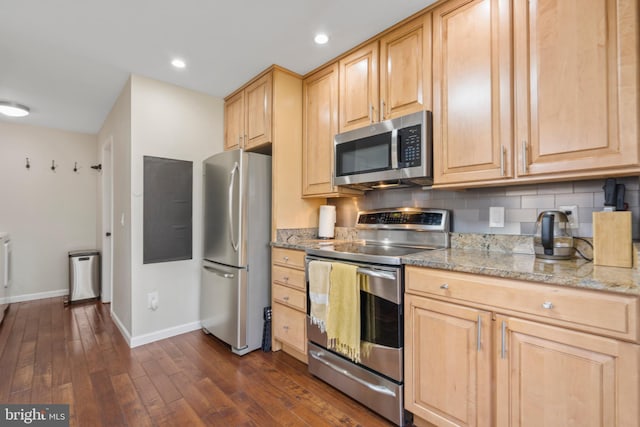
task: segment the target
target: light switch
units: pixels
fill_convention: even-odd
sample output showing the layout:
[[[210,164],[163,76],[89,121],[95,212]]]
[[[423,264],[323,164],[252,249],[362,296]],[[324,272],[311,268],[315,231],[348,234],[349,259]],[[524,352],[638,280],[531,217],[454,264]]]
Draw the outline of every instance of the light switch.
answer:
[[[490,207],[490,220],[489,227],[498,228],[504,227],[504,207]]]

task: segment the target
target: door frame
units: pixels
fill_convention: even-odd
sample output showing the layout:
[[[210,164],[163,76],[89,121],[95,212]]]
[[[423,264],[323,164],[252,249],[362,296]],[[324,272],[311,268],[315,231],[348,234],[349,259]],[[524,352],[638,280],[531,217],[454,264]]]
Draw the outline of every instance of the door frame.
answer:
[[[102,145],[101,150],[102,180],[101,178],[102,200],[102,210],[101,237],[102,241],[101,290],[101,302],[108,303],[112,302],[113,288],[113,238],[113,175],[112,171],[113,167],[113,137],[109,136]],[[111,237],[106,235],[111,232]]]

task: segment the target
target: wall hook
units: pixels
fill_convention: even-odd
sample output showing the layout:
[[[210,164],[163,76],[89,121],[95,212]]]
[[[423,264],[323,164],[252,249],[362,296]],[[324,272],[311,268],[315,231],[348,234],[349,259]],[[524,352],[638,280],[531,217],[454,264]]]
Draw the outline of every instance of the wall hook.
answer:
[[[77,172],[76,173],[78,172],[77,162],[75,162],[74,165],[73,172]]]
[[[30,162],[28,157],[26,158],[26,162],[25,166],[27,170],[29,170],[31,166],[30,167]]]
[[[51,170],[55,172],[56,169],[55,160],[52,160]]]

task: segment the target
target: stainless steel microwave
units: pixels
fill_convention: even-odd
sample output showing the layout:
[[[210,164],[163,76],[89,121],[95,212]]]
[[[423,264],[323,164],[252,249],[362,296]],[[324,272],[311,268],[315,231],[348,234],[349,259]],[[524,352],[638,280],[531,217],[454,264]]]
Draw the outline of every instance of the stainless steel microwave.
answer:
[[[334,185],[352,186],[367,189],[406,184],[425,185],[432,184],[432,115],[430,111],[423,111],[373,124],[366,127],[334,135]]]

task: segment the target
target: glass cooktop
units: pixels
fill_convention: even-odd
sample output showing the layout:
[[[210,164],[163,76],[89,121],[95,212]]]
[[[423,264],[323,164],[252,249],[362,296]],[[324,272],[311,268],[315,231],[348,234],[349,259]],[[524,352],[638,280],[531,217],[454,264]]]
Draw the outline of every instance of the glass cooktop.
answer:
[[[393,246],[388,246],[376,244],[368,244],[360,242],[352,243],[339,243],[332,245],[319,246],[319,248],[307,249],[307,254],[323,257],[354,261],[396,265],[401,264],[401,257],[407,255],[418,252],[434,249],[426,247],[419,248],[415,247]]]

